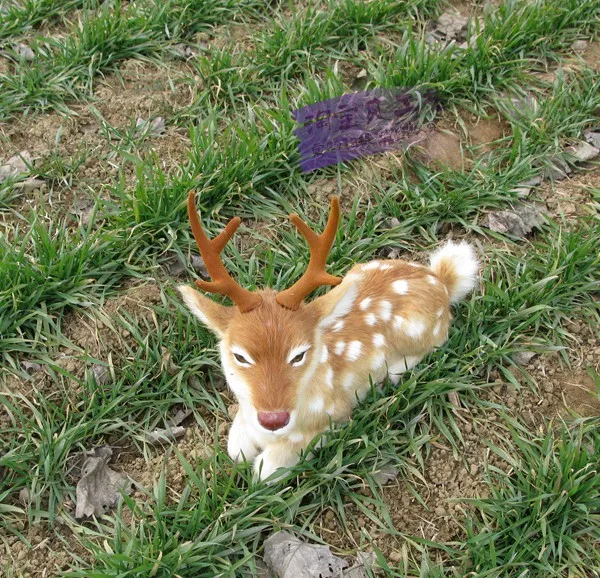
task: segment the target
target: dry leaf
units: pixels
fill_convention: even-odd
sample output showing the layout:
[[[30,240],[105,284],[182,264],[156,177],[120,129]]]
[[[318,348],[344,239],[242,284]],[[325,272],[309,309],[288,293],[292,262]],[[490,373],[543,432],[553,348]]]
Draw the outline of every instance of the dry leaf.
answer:
[[[109,446],[103,446],[86,453],[88,456],[82,467],[82,477],[77,485],[76,496],[76,510],[75,517],[78,519],[95,515],[100,516],[116,506],[121,493],[128,493],[131,489],[131,484],[128,477],[111,469],[108,465],[113,452]]]
[[[172,442],[181,437],[185,434],[186,428],[182,426],[177,426],[173,427],[169,427],[165,429],[157,428],[150,432],[146,432],[144,437],[145,441],[151,444]]]

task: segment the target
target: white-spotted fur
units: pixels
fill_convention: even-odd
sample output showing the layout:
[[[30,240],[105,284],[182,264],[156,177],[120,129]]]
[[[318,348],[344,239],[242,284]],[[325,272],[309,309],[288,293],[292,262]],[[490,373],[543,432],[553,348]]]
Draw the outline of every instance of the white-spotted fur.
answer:
[[[375,261],[354,267],[339,287],[319,299],[331,304],[315,326],[311,342],[307,344],[305,337],[290,343],[284,362],[291,367],[293,358],[306,350],[306,356],[295,370],[302,373],[296,384],[297,392],[295,406],[280,409],[290,413],[289,423],[277,431],[268,431],[259,424],[257,415],[261,408],[253,405],[253,384],[245,378],[246,365],[235,361],[232,353],[236,351],[252,364],[258,363],[269,352],[263,352],[254,360],[237,336],[235,343],[223,321],[213,319],[215,303],[208,307],[205,298],[196,298],[197,293],[189,287],[180,287],[184,300],[192,312],[219,336],[222,366],[228,383],[239,403],[239,410],[232,423],[228,441],[228,452],[232,459],[253,461],[256,474],[264,480],[280,469],[293,466],[312,438],[326,430],[331,420],[338,422],[347,420],[357,400],[365,397],[372,381],[381,382],[387,375],[392,383],[397,383],[402,373],[411,369],[429,352],[446,341],[450,316],[449,305],[465,296],[475,286],[478,264],[473,249],[464,243],[448,243],[431,255],[430,268],[399,261]]]

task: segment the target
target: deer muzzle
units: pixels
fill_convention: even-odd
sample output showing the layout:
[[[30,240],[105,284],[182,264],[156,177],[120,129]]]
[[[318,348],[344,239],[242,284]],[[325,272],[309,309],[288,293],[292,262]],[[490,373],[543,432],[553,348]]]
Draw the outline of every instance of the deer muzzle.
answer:
[[[284,412],[258,412],[258,421],[261,426],[266,429],[270,431],[275,431],[280,429],[284,427],[288,424],[290,420],[290,416],[289,412],[282,411]]]

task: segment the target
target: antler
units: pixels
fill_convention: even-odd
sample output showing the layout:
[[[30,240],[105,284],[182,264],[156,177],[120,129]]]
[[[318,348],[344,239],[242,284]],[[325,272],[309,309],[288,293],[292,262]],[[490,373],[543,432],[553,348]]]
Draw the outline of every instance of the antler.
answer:
[[[297,309],[306,296],[321,285],[338,285],[342,280],[325,272],[327,258],[335,237],[339,222],[340,213],[339,198],[333,197],[331,203],[331,212],[324,232],[318,236],[307,224],[296,215],[291,215],[290,219],[306,240],[310,248],[311,254],[307,269],[303,275],[292,287],[277,294],[276,299],[279,304],[289,309]]]
[[[193,234],[196,241],[206,267],[213,281],[195,280],[196,285],[201,289],[207,292],[217,293],[227,296],[237,305],[241,312],[247,312],[258,306],[262,301],[261,297],[241,287],[230,275],[225,268],[221,259],[220,254],[227,243],[240,225],[241,221],[239,217],[233,218],[219,235],[211,240],[206,235],[201,224],[195,205],[195,191],[190,191],[188,198],[188,213]]]

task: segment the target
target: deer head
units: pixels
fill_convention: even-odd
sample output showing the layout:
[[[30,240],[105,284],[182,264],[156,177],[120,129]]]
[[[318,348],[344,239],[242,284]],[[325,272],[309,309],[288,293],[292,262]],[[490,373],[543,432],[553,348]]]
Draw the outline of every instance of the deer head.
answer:
[[[338,197],[332,199],[330,215],[324,232],[318,235],[296,215],[291,215],[291,220],[306,240],[310,248],[310,260],[306,271],[292,287],[279,293],[268,289],[251,292],[241,287],[227,272],[219,255],[240,224],[240,218],[233,218],[218,236],[211,240],[205,234],[196,211],[194,193],[190,192],[188,199],[188,212],[193,233],[207,269],[213,281],[196,280],[196,285],[203,291],[221,294],[230,298],[234,305],[228,306],[215,302],[187,285],[178,287],[189,310],[219,338],[221,359],[226,378],[249,422],[265,434],[283,434],[292,428],[297,414],[296,407],[320,360],[323,331],[348,311],[358,294],[358,288],[349,280],[327,294],[308,303],[303,302],[313,290],[322,285],[339,285],[342,280],[325,272],[325,264],[338,228],[340,212]]]

